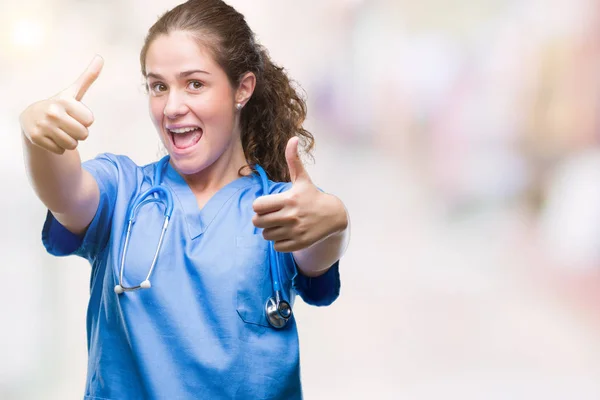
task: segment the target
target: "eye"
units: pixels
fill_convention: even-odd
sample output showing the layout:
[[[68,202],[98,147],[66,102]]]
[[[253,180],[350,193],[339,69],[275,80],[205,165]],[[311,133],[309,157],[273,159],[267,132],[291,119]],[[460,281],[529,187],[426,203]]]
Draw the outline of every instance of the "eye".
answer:
[[[164,83],[156,82],[158,83],[154,83],[150,86],[153,93],[158,93],[166,91],[167,89],[166,85],[162,84]]]
[[[197,81],[193,80],[195,81],[190,81],[188,84],[188,88],[192,89],[193,90],[197,90],[201,89],[204,85],[199,81]]]

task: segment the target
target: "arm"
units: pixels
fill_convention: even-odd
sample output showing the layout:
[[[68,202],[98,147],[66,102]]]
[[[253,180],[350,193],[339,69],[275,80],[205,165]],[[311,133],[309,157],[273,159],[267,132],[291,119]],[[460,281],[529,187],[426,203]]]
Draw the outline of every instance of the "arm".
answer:
[[[79,154],[77,150],[67,150],[60,156],[35,145],[23,134],[23,146],[25,163],[31,185],[39,198],[61,224],[70,231],[76,234],[82,234],[94,217],[99,201],[99,190],[94,178],[82,168]]]
[[[34,103],[25,109],[20,116],[21,129],[25,164],[31,184],[37,195],[53,214],[58,221],[73,233],[83,233],[95,215],[99,201],[99,189],[93,177],[82,168],[79,154],[76,149],[79,140],[85,140],[89,134],[87,129],[93,122],[93,114],[80,101],[84,94],[98,76],[102,67],[102,58],[95,58],[88,68],[72,86],[52,98]]]

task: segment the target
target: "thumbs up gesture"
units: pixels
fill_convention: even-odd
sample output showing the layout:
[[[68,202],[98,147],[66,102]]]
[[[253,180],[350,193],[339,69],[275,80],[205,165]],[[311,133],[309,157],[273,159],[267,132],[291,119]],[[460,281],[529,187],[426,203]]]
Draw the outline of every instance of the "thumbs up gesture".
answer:
[[[78,146],[78,141],[85,140],[89,133],[87,128],[93,123],[94,119],[92,112],[80,102],[88,89],[98,77],[103,66],[103,59],[97,55],[78,79],[69,87],[53,97],[35,103],[26,108],[20,116],[20,122],[22,131],[26,138],[34,144],[56,154],[62,154],[67,150],[73,150]]]
[[[338,229],[333,218],[338,209],[334,196],[323,193],[313,184],[298,155],[298,137],[293,137],[288,141],[285,154],[292,184],[291,189],[285,192],[260,197],[254,201],[253,206],[255,214],[252,221],[255,226],[263,229],[263,237],[267,240],[273,241],[275,250],[282,252],[292,252],[309,247],[335,233]]]

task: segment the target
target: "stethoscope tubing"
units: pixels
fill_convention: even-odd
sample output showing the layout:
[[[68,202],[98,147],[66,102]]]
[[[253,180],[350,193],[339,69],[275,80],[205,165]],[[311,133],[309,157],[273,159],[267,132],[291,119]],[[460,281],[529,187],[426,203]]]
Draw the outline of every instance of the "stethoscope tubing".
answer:
[[[128,214],[128,221],[126,235],[120,261],[119,276],[119,283],[114,290],[118,294],[143,288],[151,288],[150,279],[155,267],[165,235],[173,210],[173,199],[170,190],[162,184],[162,175],[170,156],[164,156],[157,164],[155,168],[154,185],[135,199]],[[158,244],[152,262],[145,280],[136,286],[123,286],[125,262],[132,230],[137,212],[142,206],[154,202],[166,204],[164,212],[165,217]],[[265,308],[269,324],[275,328],[279,329],[285,326],[292,313],[290,304],[284,300],[280,285],[280,271],[276,253],[272,241],[268,241],[270,272],[272,283],[273,296],[268,299]],[[269,195],[268,179],[266,173],[262,167],[256,164],[255,168],[261,179],[263,195]]]

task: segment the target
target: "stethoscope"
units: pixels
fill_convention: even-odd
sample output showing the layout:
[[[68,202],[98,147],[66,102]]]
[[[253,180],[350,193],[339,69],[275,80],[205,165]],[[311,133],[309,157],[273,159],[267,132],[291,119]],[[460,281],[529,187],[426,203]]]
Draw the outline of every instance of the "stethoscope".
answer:
[[[136,198],[130,206],[125,240],[120,261],[119,282],[114,288],[116,294],[143,289],[147,289],[151,287],[150,279],[156,264],[163,241],[173,210],[173,199],[170,189],[161,184],[163,171],[169,161],[169,156],[165,156],[156,165],[154,176],[154,185]],[[164,221],[158,244],[146,278],[137,286],[124,286],[123,281],[125,262],[132,228],[135,221],[137,211],[144,205],[151,203],[165,203]],[[292,307],[283,297],[280,285],[279,267],[276,253],[273,247],[273,243],[269,240],[269,261],[273,295],[267,299],[265,306],[266,317],[270,325],[275,328],[283,328],[292,316]],[[263,195],[269,194],[267,174],[260,165],[254,165],[261,179]]]

